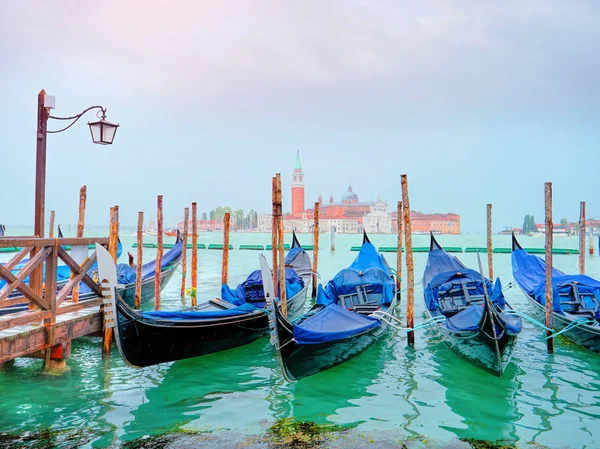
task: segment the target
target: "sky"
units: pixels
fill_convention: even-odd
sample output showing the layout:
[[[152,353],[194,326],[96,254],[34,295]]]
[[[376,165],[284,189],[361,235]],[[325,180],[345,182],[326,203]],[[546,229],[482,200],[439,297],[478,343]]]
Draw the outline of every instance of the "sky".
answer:
[[[587,216],[600,218],[600,143],[600,3],[593,1],[503,1],[457,0],[365,1],[340,0],[156,1],[108,0],[102,1],[0,1],[0,82],[3,104],[0,114],[0,223],[33,223],[36,104],[40,89],[57,98],[53,116],[71,116],[97,103],[107,108],[107,119],[120,124],[113,146],[92,145],[86,122],[96,117],[90,113],[68,131],[48,137],[46,210],[55,210],[58,223],[76,223],[79,187],[88,185],[87,224],[108,225],[109,207],[119,204],[121,223],[134,225],[139,211],[155,217],[156,195],[164,195],[165,227],[183,218],[183,208],[196,200],[200,214],[221,205],[268,213],[271,206],[271,176],[282,173],[285,211],[291,209],[290,183],[297,149],[300,153],[305,175],[307,208],[322,194],[339,199],[350,182],[361,200],[383,198],[393,211],[401,197],[400,174],[408,174],[411,210],[460,214],[463,232],[483,232],[486,225],[486,203],[493,203],[494,230],[521,225],[525,214],[533,214],[540,223],[544,215],[544,182],[553,182],[555,223],[564,217],[577,222],[580,201],[587,201]],[[58,129],[62,123],[50,121],[49,129]]]

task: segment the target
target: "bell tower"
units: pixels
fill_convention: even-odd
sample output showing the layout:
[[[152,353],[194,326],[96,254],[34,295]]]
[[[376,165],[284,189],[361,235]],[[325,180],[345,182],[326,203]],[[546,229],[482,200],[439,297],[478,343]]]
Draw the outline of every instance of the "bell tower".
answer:
[[[292,216],[296,218],[301,218],[305,210],[304,201],[304,190],[303,173],[300,161],[299,155],[299,151],[298,149],[294,170],[292,176],[292,183],[291,187],[292,191]]]

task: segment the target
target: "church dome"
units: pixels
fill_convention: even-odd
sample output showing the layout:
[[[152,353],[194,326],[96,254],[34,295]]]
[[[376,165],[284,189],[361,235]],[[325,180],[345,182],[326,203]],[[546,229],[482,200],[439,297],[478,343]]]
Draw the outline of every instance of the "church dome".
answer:
[[[353,192],[351,184],[350,184],[347,191],[343,194],[342,199],[342,201],[347,202],[358,202],[358,198],[357,194]]]

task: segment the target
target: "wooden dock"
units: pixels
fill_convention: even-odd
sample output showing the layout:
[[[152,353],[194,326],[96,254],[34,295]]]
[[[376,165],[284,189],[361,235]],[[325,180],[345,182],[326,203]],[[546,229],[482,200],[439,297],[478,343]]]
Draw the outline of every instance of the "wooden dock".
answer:
[[[44,358],[44,370],[51,370],[54,364],[63,362],[70,352],[70,344],[73,339],[102,332],[103,320],[101,291],[96,281],[88,275],[96,260],[96,251],[92,249],[83,262],[77,263],[63,247],[87,249],[90,244],[97,243],[107,246],[109,238],[65,238],[61,239],[26,237],[2,237],[0,241],[0,248],[13,247],[23,247],[11,260],[0,266],[0,279],[6,283],[0,290],[0,310],[18,305],[28,306],[21,311],[0,315],[0,363],[9,362],[19,357],[35,357]],[[90,287],[96,296],[81,302],[71,296],[72,289],[81,282]],[[57,285],[57,269],[59,260],[69,267],[71,274],[70,279]]]

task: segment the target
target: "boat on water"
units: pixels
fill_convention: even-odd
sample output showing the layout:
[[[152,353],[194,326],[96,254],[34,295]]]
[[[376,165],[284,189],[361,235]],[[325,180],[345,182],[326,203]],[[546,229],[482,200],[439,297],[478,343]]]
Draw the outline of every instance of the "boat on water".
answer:
[[[600,282],[586,275],[568,275],[552,266],[553,310],[553,326],[556,331],[563,331],[567,329],[563,334],[566,338],[595,352],[600,352]],[[545,275],[546,263],[539,257],[528,253],[521,246],[513,234],[512,241],[512,269],[515,280],[527,298],[538,320],[544,321],[545,315]]]
[[[352,264],[347,268],[340,271],[325,287],[319,286],[315,305],[295,323],[289,315],[285,318],[279,305],[274,304],[271,310],[272,342],[277,352],[281,368],[286,379],[292,382],[325,370],[341,363],[357,355],[386,333],[391,318],[395,316],[396,297],[395,282],[390,269],[383,255],[379,254],[364,233],[361,250]]]
[[[271,272],[267,269],[264,279],[261,270],[253,271],[242,284],[235,289],[225,285],[221,288],[225,298],[212,299],[200,304],[195,308],[178,311],[160,311],[146,312],[133,310],[121,297],[116,288],[116,269],[111,257],[107,257],[106,249],[98,247],[98,259],[100,279],[108,281],[110,301],[109,309],[114,311],[115,321],[114,334],[120,354],[129,365],[136,367],[142,367],[189,358],[196,357],[248,344],[267,334],[269,330],[269,319],[266,309],[266,300],[263,282],[268,281],[272,284]],[[286,268],[286,290],[290,298],[288,302],[292,314],[301,314],[304,306],[310,273],[310,259],[301,247],[293,245],[285,260]]]
[[[522,329],[522,321],[520,317],[504,313],[512,308],[505,300],[499,278],[494,285],[479,272],[468,268],[456,257],[446,253],[431,234],[430,241],[430,249],[423,278],[425,304],[428,315],[434,319],[438,317],[439,321],[433,321],[433,329],[450,349],[473,364],[500,377],[510,359],[515,341]]]
[[[117,286],[122,297],[129,305],[133,306],[134,300],[136,277],[136,268],[128,264],[117,264],[116,269],[118,274],[117,281]],[[175,245],[161,258],[161,290],[165,288],[181,261],[183,248],[181,237],[178,234]],[[154,260],[142,265],[142,277],[141,304],[148,303],[154,299],[154,283],[156,271],[156,261]],[[57,290],[61,289],[68,281],[72,274],[71,269],[65,265],[59,265],[57,269]],[[96,294],[84,283],[79,283],[79,302],[95,298]],[[28,301],[0,309],[0,315],[24,311],[28,306]],[[98,279],[98,263],[92,266],[88,273],[92,279]],[[26,264],[27,260],[24,260],[13,270],[15,274]],[[122,245],[119,239],[117,250],[117,259],[122,251]],[[22,295],[18,291],[14,291],[8,298],[15,298]],[[5,281],[0,281],[0,288],[5,285]],[[25,283],[29,282],[27,277]]]

